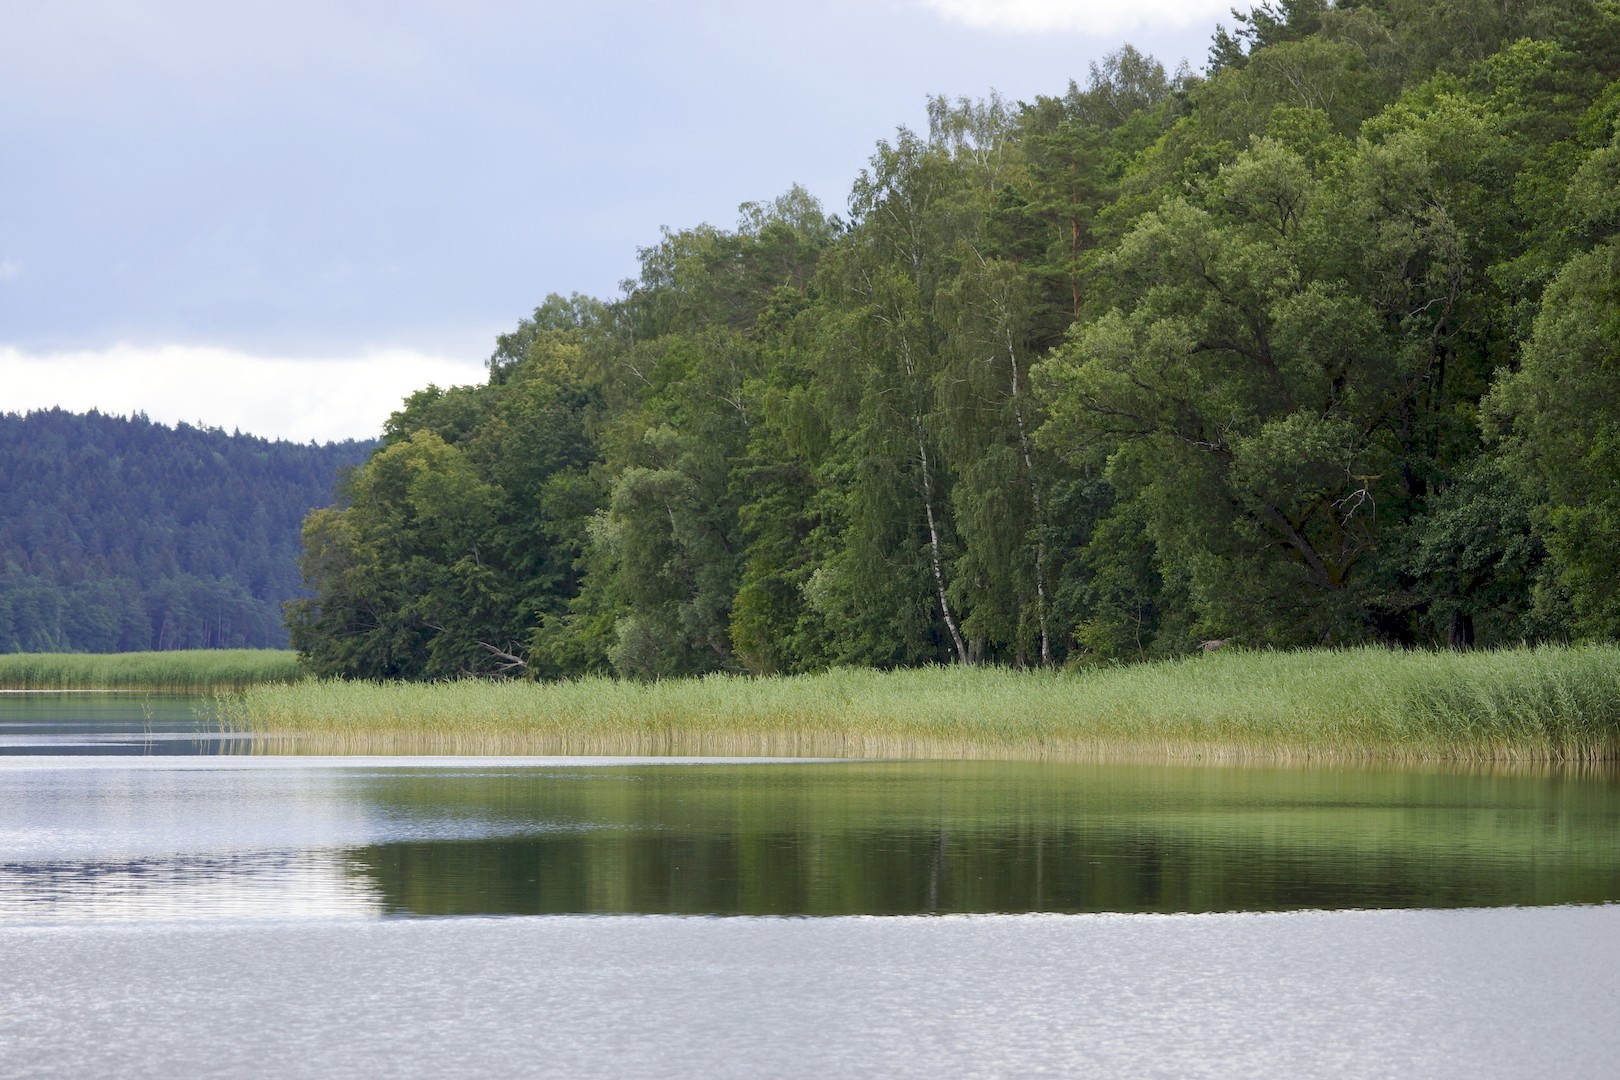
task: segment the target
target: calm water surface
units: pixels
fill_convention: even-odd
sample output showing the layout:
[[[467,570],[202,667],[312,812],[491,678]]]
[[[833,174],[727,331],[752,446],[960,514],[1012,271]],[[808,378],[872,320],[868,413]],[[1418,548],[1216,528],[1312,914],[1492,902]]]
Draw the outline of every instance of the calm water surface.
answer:
[[[0,1073],[171,1072],[182,1060],[147,1046],[165,1030],[147,1008],[163,1001],[191,1030],[184,1072],[250,1075],[280,1045],[279,1072],[444,1074],[443,1053],[464,1053],[463,1072],[629,1075],[1029,1074],[1074,1072],[1521,1075],[1533,1062],[1564,1075],[1610,1075],[1620,1049],[1620,869],[1620,781],[1606,770],[1307,769],[1030,763],[274,757],[210,730],[191,701],[105,695],[0,695],[0,1007]],[[437,1049],[402,1053],[388,1041],[437,1024]],[[512,1042],[511,1024],[541,1025],[549,1035]]]

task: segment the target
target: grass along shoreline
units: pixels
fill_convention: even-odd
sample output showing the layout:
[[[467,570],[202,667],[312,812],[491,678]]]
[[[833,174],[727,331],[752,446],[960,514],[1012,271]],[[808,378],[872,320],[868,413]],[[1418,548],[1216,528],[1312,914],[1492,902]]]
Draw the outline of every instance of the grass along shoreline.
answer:
[[[286,683],[308,678],[292,650],[183,650],[105,654],[59,653],[0,654],[0,690],[119,690],[182,693],[234,690],[265,683]]]
[[[1620,759],[1620,646],[1597,645],[1473,652],[1397,652],[1374,648],[1293,652],[1228,652],[1142,665],[1066,673],[950,668],[885,672],[845,669],[815,675],[762,678],[719,676],[645,684],[596,679],[550,684],[463,681],[428,684],[379,684],[324,681],[252,686],[220,702],[221,723],[273,741],[295,735],[298,752],[644,754],[1009,758],[1093,757],[1307,760],[1606,761]]]

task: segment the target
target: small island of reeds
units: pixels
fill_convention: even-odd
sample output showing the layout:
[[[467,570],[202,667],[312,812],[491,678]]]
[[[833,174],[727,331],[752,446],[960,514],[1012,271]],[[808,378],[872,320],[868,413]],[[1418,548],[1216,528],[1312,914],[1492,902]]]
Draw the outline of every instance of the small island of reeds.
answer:
[[[114,653],[32,653],[0,654],[0,690],[121,690],[163,693],[198,693],[239,689],[258,684],[292,682],[308,677],[293,651],[264,649],[205,649]]]
[[[881,671],[844,669],[793,677],[720,676],[646,683],[591,679],[546,684],[473,680],[404,684],[321,681],[251,687],[221,702],[221,722],[304,752],[698,754],[925,757],[1343,760],[1613,760],[1620,756],[1620,647],[1597,645],[1467,652],[1402,652],[1373,648],[1287,652],[1226,652],[1154,663],[1066,672],[1017,671],[978,667]]]

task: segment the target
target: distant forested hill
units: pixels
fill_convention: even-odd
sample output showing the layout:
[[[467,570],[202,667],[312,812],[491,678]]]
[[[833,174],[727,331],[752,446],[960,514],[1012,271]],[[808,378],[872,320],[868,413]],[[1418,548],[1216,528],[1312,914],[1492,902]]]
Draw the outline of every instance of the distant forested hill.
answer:
[[[368,443],[304,445],[182,425],[174,429],[138,416],[133,418],[51,411],[0,415],[0,651],[115,651],[219,647],[286,647],[281,604],[299,593],[298,524],[311,509],[329,504],[338,470],[363,462],[373,447]]]

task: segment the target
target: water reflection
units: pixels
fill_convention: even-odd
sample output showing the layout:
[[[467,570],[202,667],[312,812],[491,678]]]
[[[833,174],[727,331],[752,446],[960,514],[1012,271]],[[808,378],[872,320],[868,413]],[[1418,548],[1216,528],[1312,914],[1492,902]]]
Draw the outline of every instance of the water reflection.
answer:
[[[1620,780],[1613,769],[1282,768],[1082,763],[737,761],[236,757],[190,700],[107,695],[69,700],[24,695],[0,701],[0,920],[332,914],[420,916],[622,913],[803,915],[1064,912],[1195,912],[1570,904],[1620,901]]]
[[[83,861],[0,864],[0,921],[32,922],[42,920],[106,921],[244,918],[256,919],[374,917],[382,912],[382,903],[374,888],[339,853],[317,850],[138,859],[105,862]]]
[[[252,739],[244,733],[220,731],[215,723],[212,703],[205,699],[167,695],[92,692],[0,691],[0,756],[33,755],[63,756],[179,756],[238,753],[248,750]]]
[[[1195,912],[1569,904],[1620,901],[1620,789],[1610,772],[1524,774],[948,762],[723,763],[414,762],[410,759],[10,758],[0,765],[0,919],[343,914],[418,916],[637,913],[804,915],[1030,912]]]
[[[498,818],[589,821],[595,828],[533,836],[377,843],[351,853],[357,872],[376,885],[387,910],[402,914],[682,913],[819,915],[1002,912],[1191,912],[1557,904],[1620,900],[1620,800],[1610,777],[1558,778],[1402,772],[986,763],[863,763],[839,765],[553,770],[542,776],[514,773],[406,775],[374,794],[398,813],[456,806]]]

